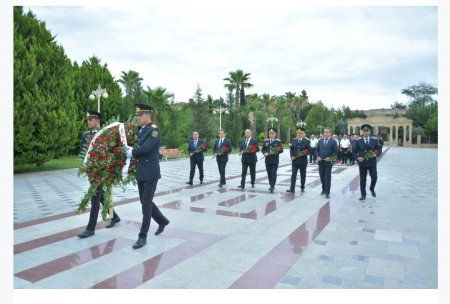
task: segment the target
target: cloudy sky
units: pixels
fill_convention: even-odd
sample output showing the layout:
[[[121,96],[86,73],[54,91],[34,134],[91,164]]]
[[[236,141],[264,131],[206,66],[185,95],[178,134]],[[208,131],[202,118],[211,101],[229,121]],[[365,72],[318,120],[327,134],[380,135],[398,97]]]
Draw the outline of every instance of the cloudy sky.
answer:
[[[342,6],[338,7],[324,6],[306,7],[298,4],[270,5],[249,5],[209,4],[205,1],[186,4],[168,5],[163,3],[129,6],[79,6],[75,7],[43,6],[28,6],[39,19],[43,20],[71,59],[80,62],[94,55],[107,64],[114,77],[118,79],[122,71],[135,70],[144,78],[144,85],[165,87],[174,94],[176,101],[186,101],[193,96],[198,82],[204,94],[210,94],[215,98],[226,95],[223,78],[228,76],[228,72],[240,69],[251,74],[251,82],[255,85],[245,93],[267,93],[279,95],[289,91],[300,93],[305,88],[312,102],[321,100],[328,106],[348,105],[355,109],[388,108],[395,101],[408,101],[401,93],[402,88],[424,81],[437,86],[437,8],[430,6]]]

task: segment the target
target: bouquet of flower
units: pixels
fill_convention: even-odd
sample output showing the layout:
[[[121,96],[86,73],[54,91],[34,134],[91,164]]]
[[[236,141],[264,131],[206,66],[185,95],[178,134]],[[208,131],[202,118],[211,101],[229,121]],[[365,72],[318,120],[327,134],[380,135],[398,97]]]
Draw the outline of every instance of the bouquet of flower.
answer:
[[[327,157],[327,159],[324,159],[327,161],[332,163],[332,164],[336,163],[337,157],[335,156],[331,156]]]
[[[216,150],[216,153],[218,153],[218,155],[221,155],[230,150],[227,146],[223,146],[218,150]],[[214,159],[216,155],[214,154],[212,158]]]
[[[298,152],[297,157],[302,157],[308,155],[310,152],[308,148],[303,148],[305,149],[298,149]]]
[[[283,152],[283,146],[280,144],[281,145],[277,146],[270,147],[269,154],[271,155],[275,155],[275,156],[282,152]]]
[[[257,150],[256,146],[252,145],[249,145],[244,151],[244,153],[256,153],[257,151]]]
[[[378,149],[373,150],[371,149],[367,149],[363,157],[365,159],[361,162],[369,160],[372,158],[376,157],[378,155],[379,151]]]
[[[108,212],[112,207],[112,188],[115,186],[125,187],[129,183],[136,184],[136,168],[137,160],[130,159],[127,174],[122,172],[127,162],[125,147],[121,137],[119,122],[106,127],[101,130],[90,140],[89,149],[83,153],[85,160],[78,170],[78,175],[86,174],[91,184],[87,192],[81,201],[77,211],[81,213],[85,211],[90,200],[96,193],[98,188],[102,187],[104,191],[104,205],[102,211],[102,218],[105,222]],[[136,143],[136,126],[131,123],[124,123],[122,130],[125,134],[121,136],[126,136],[127,146],[134,146]]]
[[[198,153],[206,151],[206,144],[204,143],[202,144],[197,146],[194,152],[194,153]]]

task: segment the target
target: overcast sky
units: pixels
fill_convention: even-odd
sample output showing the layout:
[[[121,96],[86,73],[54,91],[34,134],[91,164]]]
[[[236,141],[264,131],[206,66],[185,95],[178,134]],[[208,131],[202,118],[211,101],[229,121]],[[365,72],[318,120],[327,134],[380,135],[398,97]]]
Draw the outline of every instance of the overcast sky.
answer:
[[[426,82],[437,86],[437,8],[424,6],[362,7],[353,6],[341,7],[322,6],[318,7],[303,7],[297,4],[281,5],[252,5],[242,6],[209,4],[205,1],[200,6],[197,1],[187,5],[176,5],[156,4],[152,5],[100,7],[96,6],[72,7],[29,7],[38,18],[45,21],[48,28],[64,48],[69,58],[80,62],[94,55],[106,63],[115,78],[119,79],[121,71],[135,70],[140,73],[145,87],[163,86],[175,95],[175,101],[186,101],[193,96],[198,82],[205,95],[210,94],[215,98],[226,95],[223,78],[228,77],[228,72],[241,69],[250,74],[253,87],[245,93],[267,93],[279,95],[289,91],[300,93],[305,88],[312,103],[320,99],[328,106],[338,107],[344,104],[356,109],[389,108],[394,101],[404,102],[408,100],[400,93],[402,89],[420,82]]]

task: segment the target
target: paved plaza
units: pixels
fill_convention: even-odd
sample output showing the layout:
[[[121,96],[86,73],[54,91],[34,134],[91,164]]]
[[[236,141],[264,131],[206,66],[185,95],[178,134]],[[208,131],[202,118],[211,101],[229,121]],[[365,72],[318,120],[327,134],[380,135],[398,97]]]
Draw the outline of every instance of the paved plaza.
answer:
[[[251,188],[248,174],[246,189],[239,189],[241,168],[239,155],[231,155],[226,169],[227,183],[222,189],[218,187],[219,177],[216,161],[206,156],[204,184],[199,184],[197,171],[193,186],[185,185],[189,175],[189,159],[161,161],[162,180],[160,179],[154,201],[170,222],[162,234],[154,236],[157,224],[152,221],[146,247],[135,250],[131,247],[137,239],[142,217],[137,188],[115,189],[113,196],[116,210],[122,221],[109,230],[100,218],[94,236],[84,239],[76,237],[87,225],[89,213],[78,215],[75,211],[89,184],[86,178],[78,177],[76,169],[14,175],[14,288],[133,288],[184,289],[209,288],[326,289],[367,288],[372,289],[417,288],[434,289],[438,287],[437,217],[438,207],[437,149],[397,148],[386,148],[378,163],[377,197],[373,198],[370,193],[365,201],[360,201],[358,166],[335,165],[333,169],[330,200],[320,195],[321,187],[317,165],[311,163],[307,169],[306,192],[300,193],[298,177],[295,196],[286,192],[290,184],[291,167],[288,153],[281,154],[277,183],[273,194],[268,191],[268,180],[263,160],[257,161],[256,188]]]

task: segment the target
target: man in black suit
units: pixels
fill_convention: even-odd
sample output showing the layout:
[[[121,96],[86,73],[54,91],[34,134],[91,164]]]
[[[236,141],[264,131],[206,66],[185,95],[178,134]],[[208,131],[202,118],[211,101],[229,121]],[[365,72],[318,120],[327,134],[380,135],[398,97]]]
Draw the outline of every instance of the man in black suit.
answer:
[[[78,237],[82,238],[86,238],[91,236],[95,234],[95,229],[99,214],[100,204],[104,204],[103,194],[104,194],[103,186],[101,185],[97,188],[96,195],[92,197],[91,202],[91,206],[90,215],[87,227],[82,233],[78,234]],[[90,142],[100,128],[100,121],[102,117],[101,114],[93,110],[87,110],[86,117],[86,121],[90,130],[85,132],[81,135],[80,145],[81,152]],[[120,222],[120,218],[117,214],[113,208],[113,216],[106,228],[112,228],[116,223]]]
[[[222,129],[220,130],[219,131],[219,138],[215,141],[214,148],[214,155],[216,159],[218,166],[220,177],[219,187],[222,188],[222,186],[226,184],[225,175],[226,163],[227,165],[228,159],[228,154],[232,151],[231,146],[231,142],[227,139],[225,137],[225,133],[223,129]]]
[[[128,147],[127,152],[127,157],[133,157],[138,160],[136,172],[136,179],[138,183],[139,194],[142,207],[143,219],[138,239],[132,247],[136,249],[145,245],[148,231],[150,226],[150,219],[152,218],[160,225],[154,235],[159,235],[170,222],[161,212],[153,201],[153,197],[157,186],[158,180],[161,178],[159,160],[159,151],[161,139],[161,131],[151,120],[151,112],[153,107],[143,104],[135,104],[137,119],[140,126],[137,132],[137,147]]]
[[[325,128],[323,134],[324,138],[319,140],[317,147],[317,159],[319,167],[319,173],[322,185],[322,190],[321,195],[326,195],[326,198],[330,198],[331,179],[331,175],[332,167],[334,162],[332,158],[336,159],[338,150],[337,145],[337,140],[330,138],[331,132],[329,128]]]
[[[361,198],[360,196],[359,200],[366,200],[366,186],[367,172],[368,170],[371,178],[370,190],[373,197],[376,197],[375,187],[377,180],[377,166],[376,157],[380,155],[382,151],[382,148],[379,144],[378,140],[370,137],[370,133],[373,128],[368,124],[363,124],[361,128],[363,135],[357,142],[354,152],[359,166],[360,184]]]
[[[258,142],[255,138],[251,137],[252,133],[250,129],[246,129],[244,133],[245,137],[241,142],[239,146],[240,153],[242,157],[241,158],[242,168],[241,183],[238,187],[244,190],[245,186],[245,183],[248,167],[250,167],[251,182],[252,188],[254,188],[255,180],[255,170],[257,159],[256,154],[259,150]]]
[[[297,127],[296,136],[291,142],[290,153],[292,164],[291,187],[285,192],[295,193],[295,187],[297,176],[298,169],[300,172],[301,181],[300,186],[301,192],[304,192],[305,187],[306,175],[306,170],[308,162],[308,156],[311,152],[310,141],[304,137],[305,133],[304,132],[305,129],[301,127]]]
[[[270,186],[269,191],[273,193],[277,178],[277,171],[279,163],[279,154],[283,152],[283,148],[281,140],[276,138],[277,133],[277,129],[273,128],[268,128],[268,136],[269,138],[264,141],[261,151],[265,157],[265,164]]]
[[[193,180],[195,173],[195,167],[198,166],[199,174],[200,184],[204,183],[203,182],[204,174],[203,168],[204,156],[203,152],[207,151],[206,143],[201,139],[199,139],[199,135],[197,131],[192,132],[192,140],[189,141],[188,146],[188,150],[190,157],[190,174],[189,181],[185,183],[193,186]]]

